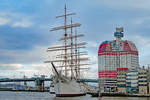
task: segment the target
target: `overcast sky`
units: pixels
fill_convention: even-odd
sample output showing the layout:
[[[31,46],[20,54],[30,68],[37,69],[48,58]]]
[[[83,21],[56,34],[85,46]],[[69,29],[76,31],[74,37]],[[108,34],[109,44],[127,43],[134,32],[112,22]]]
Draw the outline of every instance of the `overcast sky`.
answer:
[[[98,48],[102,41],[106,40],[110,40],[114,39],[113,34],[116,27],[124,27],[124,39],[133,41],[136,45],[139,51],[140,62],[140,66],[145,65],[146,67],[149,63],[150,49],[150,12],[150,1],[148,0],[1,0],[0,3],[0,77],[22,77],[25,73],[25,75],[30,77],[35,74],[44,74],[50,76],[50,70],[48,66],[43,63],[48,58],[47,54],[46,49],[52,45],[58,44],[57,41],[61,36],[63,34],[58,32],[54,33],[49,31],[52,26],[63,24],[63,20],[59,19],[55,19],[55,16],[63,14],[64,5],[67,4],[68,12],[75,12],[77,16],[73,16],[73,22],[81,23],[82,25],[78,31],[80,33],[86,34],[82,40],[88,43],[86,50],[91,58],[92,65],[90,66],[91,68],[86,76],[90,78],[93,77],[97,77],[97,67],[98,69],[97,60],[97,56]]]

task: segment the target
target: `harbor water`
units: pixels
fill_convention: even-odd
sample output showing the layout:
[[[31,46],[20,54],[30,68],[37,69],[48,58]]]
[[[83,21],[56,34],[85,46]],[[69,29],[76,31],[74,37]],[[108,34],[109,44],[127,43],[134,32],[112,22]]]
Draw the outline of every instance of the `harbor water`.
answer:
[[[64,98],[56,97],[53,95],[49,95],[51,94],[44,92],[46,93],[41,93],[33,92],[35,93],[31,92],[7,92],[1,91],[0,94],[0,100],[100,100],[96,97],[92,97],[89,95],[78,97],[68,97]],[[150,97],[103,97],[101,98],[99,99],[101,100],[150,100]]]

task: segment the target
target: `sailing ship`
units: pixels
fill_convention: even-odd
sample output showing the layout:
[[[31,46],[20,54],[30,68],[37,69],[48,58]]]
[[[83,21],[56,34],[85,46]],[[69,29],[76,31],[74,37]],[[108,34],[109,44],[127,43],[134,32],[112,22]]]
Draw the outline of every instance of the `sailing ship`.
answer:
[[[78,38],[85,36],[82,34],[78,34],[77,31],[77,27],[79,27],[82,25],[78,23],[76,23],[74,24],[72,20],[72,16],[76,14],[74,13],[69,13],[68,15],[66,6],[65,4],[64,10],[64,14],[60,16],[55,17],[58,18],[64,18],[64,25],[62,26],[54,27],[49,31],[63,30],[64,32],[63,37],[61,37],[59,41],[63,41],[63,45],[59,46],[49,47],[47,50],[47,52],[51,52],[49,53],[56,52],[52,54],[56,54],[56,57],[51,60],[45,62],[47,63],[51,63],[54,74],[54,76],[52,77],[54,88],[54,92],[55,90],[56,97],[66,97],[81,96],[86,95],[86,91],[85,84],[81,82],[80,81],[82,69],[88,69],[87,65],[89,65],[89,63],[87,63],[89,58],[87,56],[87,52],[86,52],[81,49],[85,48],[86,42],[79,42]],[[67,20],[70,18],[70,21]],[[58,54],[56,53],[59,52]]]

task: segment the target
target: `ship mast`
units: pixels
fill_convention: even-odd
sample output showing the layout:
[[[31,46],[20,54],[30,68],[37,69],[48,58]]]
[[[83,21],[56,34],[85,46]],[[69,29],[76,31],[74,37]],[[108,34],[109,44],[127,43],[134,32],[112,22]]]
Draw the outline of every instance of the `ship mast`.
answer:
[[[64,76],[68,77],[68,71],[70,70],[71,77],[69,78],[74,79],[74,78],[76,79],[80,77],[80,69],[82,69],[78,67],[88,65],[90,64],[83,64],[85,63],[80,64],[80,61],[86,61],[89,59],[86,57],[80,57],[88,54],[84,53],[86,52],[81,52],[80,53],[79,48],[85,48],[86,42],[77,43],[79,42],[77,42],[77,38],[85,36],[82,34],[77,34],[77,30],[74,35],[73,32],[74,34],[73,29],[74,28],[79,27],[82,25],[78,23],[73,24],[72,18],[71,16],[71,21],[69,25],[67,22],[67,17],[70,16],[75,15],[75,13],[73,13],[67,14],[67,9],[65,4],[64,10],[64,14],[60,16],[55,17],[58,18],[59,18],[63,17],[64,19],[64,26],[54,27],[49,31],[51,31],[64,30],[64,34],[62,38],[59,38],[61,39],[59,40],[64,42],[64,45],[60,46],[51,47],[47,50],[48,52],[57,51],[64,51],[64,53],[57,55],[56,59],[57,58],[63,58],[63,59],[48,61],[46,61],[46,63],[61,62],[65,63],[64,64],[64,65],[55,66],[56,68],[59,67],[64,68]],[[70,28],[70,31],[67,30]],[[75,71],[76,75],[74,73]],[[84,67],[83,69],[85,69]]]
[[[68,41],[67,36],[68,36],[67,31],[68,28],[72,28],[72,23],[71,25],[67,25],[67,16],[74,15],[76,14],[74,13],[67,14],[67,10],[66,5],[65,3],[64,11],[64,15],[58,16],[55,17],[57,18],[64,17],[64,26],[58,27],[51,28],[53,29],[50,31],[61,30],[59,29],[64,29],[64,33],[65,31],[64,36],[64,41],[65,47],[64,45],[65,49],[64,47],[65,54],[63,55],[65,55],[64,57],[65,61],[64,59],[65,67],[65,76],[67,76],[67,66],[68,68],[67,63],[67,55],[66,57],[67,53],[67,39]],[[74,27],[78,26],[79,25],[74,25]]]
[[[78,63],[77,58],[78,60],[78,54],[77,45],[75,45],[75,49],[76,47],[75,52],[76,56],[74,57],[76,58],[75,63],[77,66],[75,67],[76,77],[77,78],[78,78],[77,71],[78,67]],[[75,35],[77,35],[77,29],[75,29]],[[77,43],[77,36],[75,39],[75,43]]]
[[[67,46],[66,48],[67,42],[67,27],[66,29],[67,22],[66,9],[66,3],[65,6],[65,15],[64,13],[65,19],[65,23],[64,24],[65,28],[65,32],[64,37],[65,35],[65,42],[64,40],[65,44],[65,57],[64,55],[65,61],[65,76],[67,76],[67,55],[66,57],[67,51]]]
[[[73,34],[72,30],[73,32],[72,27],[72,16],[71,19],[71,37],[70,35],[71,39],[71,67],[70,65],[71,69],[71,80],[73,77],[73,69],[72,64],[73,66],[73,59],[72,61],[73,57],[73,54],[72,56],[73,50],[73,41],[72,34]]]

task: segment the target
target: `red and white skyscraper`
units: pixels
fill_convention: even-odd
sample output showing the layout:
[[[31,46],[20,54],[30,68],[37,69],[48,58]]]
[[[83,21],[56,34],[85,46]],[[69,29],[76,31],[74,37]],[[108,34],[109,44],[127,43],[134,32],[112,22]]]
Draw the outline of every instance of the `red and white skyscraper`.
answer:
[[[139,67],[139,62],[138,51],[134,43],[130,41],[126,40],[122,40],[123,36],[124,36],[123,32],[123,28],[116,28],[116,33],[115,31],[114,35],[116,39],[111,41],[107,41],[101,42],[103,43],[99,46],[98,57],[98,62],[99,74],[99,78],[100,88],[101,92],[117,92],[117,71],[119,67],[119,70],[126,68],[124,69],[129,70],[133,70]]]

